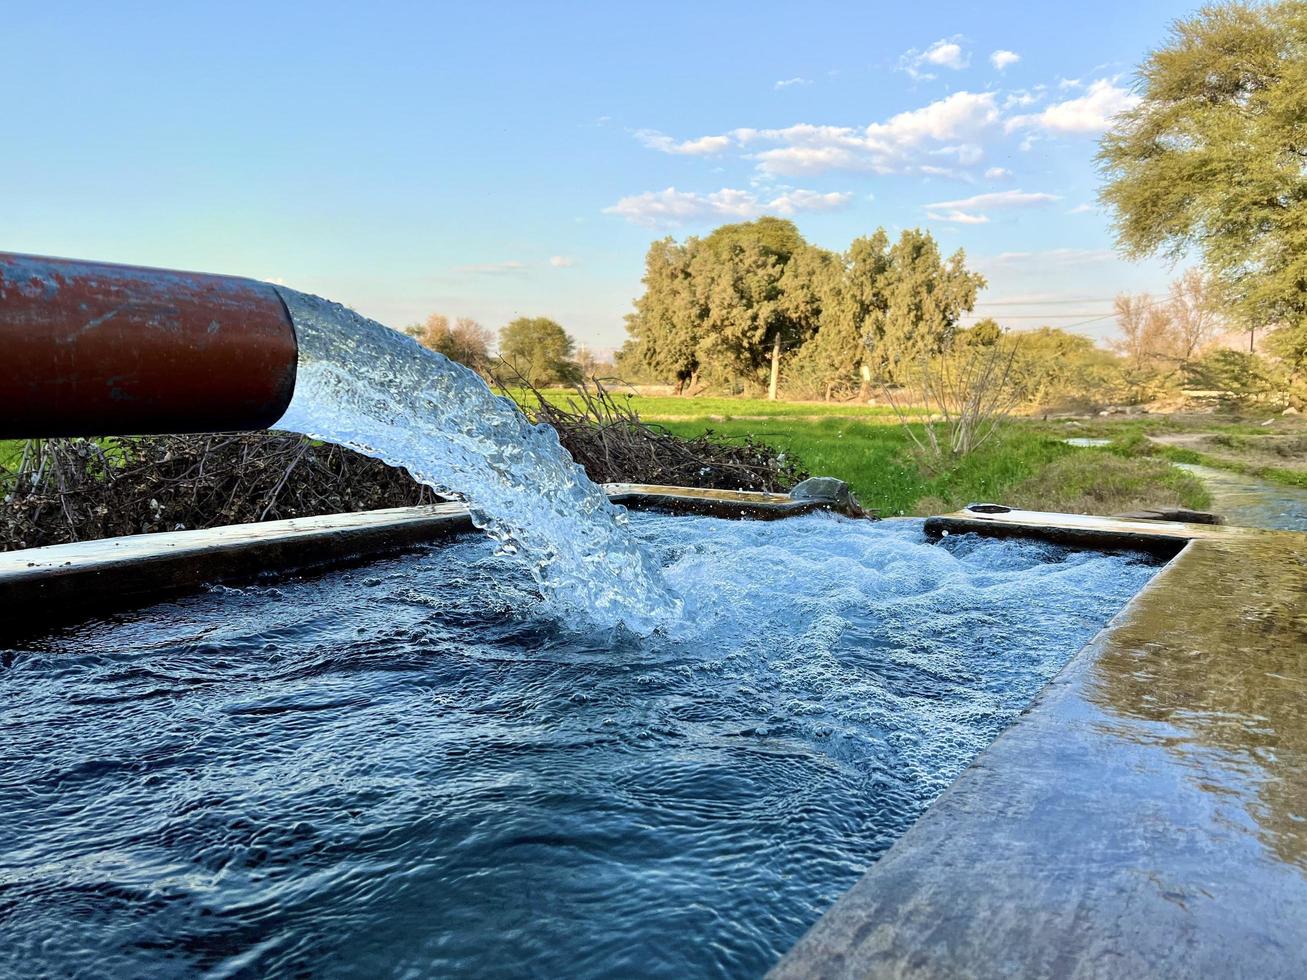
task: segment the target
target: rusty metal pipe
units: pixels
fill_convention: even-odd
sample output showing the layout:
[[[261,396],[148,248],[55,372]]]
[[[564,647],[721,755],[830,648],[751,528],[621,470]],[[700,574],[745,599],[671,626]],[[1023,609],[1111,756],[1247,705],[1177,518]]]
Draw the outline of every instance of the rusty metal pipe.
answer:
[[[0,438],[150,434],[256,430],[269,427],[283,415],[295,389],[297,339],[286,307],[273,285],[247,279],[6,253],[0,253]]]

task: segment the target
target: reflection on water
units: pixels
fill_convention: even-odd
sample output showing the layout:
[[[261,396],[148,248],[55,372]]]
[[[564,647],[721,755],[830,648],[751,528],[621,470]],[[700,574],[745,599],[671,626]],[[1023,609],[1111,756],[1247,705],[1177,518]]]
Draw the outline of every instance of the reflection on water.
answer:
[[[1231,831],[1240,823],[1239,812],[1274,858],[1307,872],[1307,544],[1294,551],[1281,544],[1251,538],[1235,547],[1220,541],[1196,541],[1181,559],[1183,575],[1164,575],[1135,603],[1136,614],[1115,633],[1095,667],[1092,700],[1130,723],[1113,730],[1118,735],[1164,747],[1185,765],[1188,779],[1232,815],[1221,822]]]
[[[1065,439],[1062,441],[1068,445],[1080,448],[1093,448],[1102,447],[1110,445],[1112,440],[1104,438],[1074,437]]]

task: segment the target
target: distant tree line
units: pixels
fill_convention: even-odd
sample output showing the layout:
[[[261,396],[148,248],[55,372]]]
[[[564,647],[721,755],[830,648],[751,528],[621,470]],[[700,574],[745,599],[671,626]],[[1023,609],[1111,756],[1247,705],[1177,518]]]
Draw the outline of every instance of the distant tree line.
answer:
[[[755,221],[722,226],[704,238],[654,241],[646,257],[643,294],[626,320],[630,338],[618,358],[625,373],[649,376],[674,384],[679,393],[707,385],[765,390],[775,399],[783,370],[791,387],[820,390],[826,397],[902,375],[905,363],[943,351],[951,344],[961,317],[972,309],[985,279],[967,269],[961,250],[945,260],[931,234],[916,229],[903,232],[893,244],[883,230],[854,241],[845,253],[836,253],[808,244],[791,221],[766,216]]]
[[[560,324],[546,317],[518,317],[500,329],[495,353],[496,336],[489,330],[471,318],[452,319],[442,314],[433,314],[421,323],[409,326],[405,332],[427,348],[487,376],[494,375],[507,383],[519,378],[538,386],[574,384],[602,367],[591,354],[580,348]]]

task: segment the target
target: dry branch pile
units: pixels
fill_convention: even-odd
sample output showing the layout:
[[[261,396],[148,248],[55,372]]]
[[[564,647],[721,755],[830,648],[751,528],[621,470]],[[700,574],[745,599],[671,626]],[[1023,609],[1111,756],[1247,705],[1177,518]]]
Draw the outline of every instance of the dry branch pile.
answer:
[[[643,483],[730,490],[783,492],[810,476],[799,462],[752,438],[732,441],[709,432],[688,440],[655,424],[643,422],[624,399],[619,401],[597,380],[577,388],[565,407],[552,402],[540,391],[520,378],[517,384],[528,392],[534,403],[524,408],[534,420],[550,424],[559,434],[560,442],[596,483]]]
[[[342,448],[293,435],[262,433],[98,439],[30,440],[14,472],[0,471],[0,551],[131,534],[215,526],[430,503],[440,498],[402,471]],[[723,489],[784,490],[808,476],[797,463],[754,441],[729,442],[707,435],[688,441],[644,422],[597,385],[578,389],[579,402],[569,409],[549,405],[539,391],[533,417],[556,427],[564,445],[596,482],[662,483]]]
[[[340,447],[276,433],[144,437],[106,440],[66,439],[29,441],[15,473],[3,475],[3,500],[0,504],[0,551],[155,531],[198,528],[435,502],[436,496],[404,472]]]

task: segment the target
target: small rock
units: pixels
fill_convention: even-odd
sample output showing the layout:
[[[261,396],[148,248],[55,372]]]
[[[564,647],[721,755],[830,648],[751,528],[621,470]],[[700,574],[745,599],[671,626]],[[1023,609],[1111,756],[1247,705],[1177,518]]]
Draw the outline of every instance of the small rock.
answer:
[[[1297,415],[1300,414],[1300,410],[1293,406],[1288,406],[1290,407],[1285,408],[1281,414],[1285,416]]]
[[[815,501],[825,503],[833,510],[852,516],[864,516],[865,513],[846,482],[831,477],[813,477],[799,483],[789,491],[790,499],[798,501]]]

